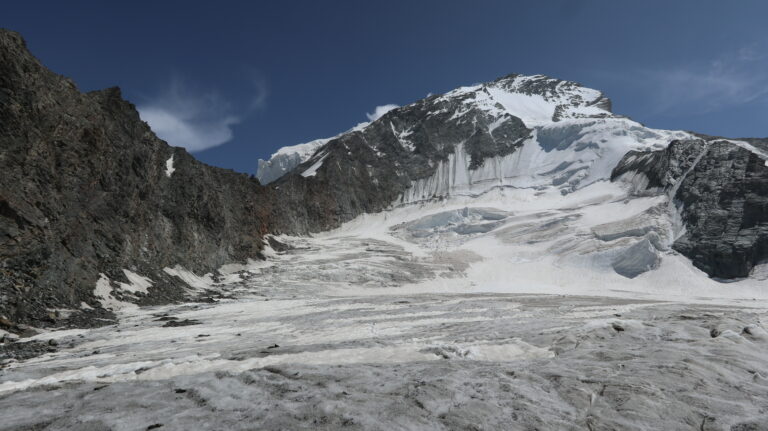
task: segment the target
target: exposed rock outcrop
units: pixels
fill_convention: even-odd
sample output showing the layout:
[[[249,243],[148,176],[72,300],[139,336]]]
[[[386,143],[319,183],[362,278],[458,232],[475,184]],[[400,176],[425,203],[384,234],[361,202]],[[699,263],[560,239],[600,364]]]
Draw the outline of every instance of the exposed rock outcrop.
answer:
[[[717,139],[709,141],[702,139],[694,140],[674,141],[664,150],[643,153],[629,152],[611,175],[613,180],[626,173],[643,173],[648,179],[647,188],[660,188],[669,193],[683,222],[672,248],[689,258],[699,268],[713,277],[727,279],[746,277],[755,266],[768,260],[768,162],[758,154],[736,141]],[[764,148],[767,140],[748,140],[755,148]]]

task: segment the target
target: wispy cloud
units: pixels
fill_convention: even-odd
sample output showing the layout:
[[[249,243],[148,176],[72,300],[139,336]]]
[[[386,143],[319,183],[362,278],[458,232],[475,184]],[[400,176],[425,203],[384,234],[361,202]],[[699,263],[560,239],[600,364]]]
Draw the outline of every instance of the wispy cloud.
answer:
[[[267,94],[267,88],[263,79],[253,80],[254,94],[247,108],[242,110],[237,114],[234,106],[217,91],[202,91],[193,87],[179,77],[172,79],[166,91],[138,106],[141,118],[146,121],[157,135],[172,145],[186,148],[190,152],[200,151],[226,143],[234,137],[233,127],[242,121],[244,115],[254,109],[259,109],[265,106]]]
[[[372,122],[375,121],[388,112],[394,109],[399,108],[399,105],[393,104],[388,104],[384,105],[376,106],[373,113],[366,113],[367,118]]]
[[[768,76],[765,72],[768,68],[768,57],[763,50],[750,46],[721,56],[704,64],[672,68],[664,70],[646,71],[643,78],[655,88],[649,89],[656,110],[660,113],[667,113],[677,110],[684,109],[689,112],[707,113],[742,104],[750,103],[768,96]]]
[[[252,77],[250,82],[254,93],[249,104],[249,109],[252,110],[265,108],[268,95],[268,87],[265,79],[257,72],[253,71],[251,74]]]

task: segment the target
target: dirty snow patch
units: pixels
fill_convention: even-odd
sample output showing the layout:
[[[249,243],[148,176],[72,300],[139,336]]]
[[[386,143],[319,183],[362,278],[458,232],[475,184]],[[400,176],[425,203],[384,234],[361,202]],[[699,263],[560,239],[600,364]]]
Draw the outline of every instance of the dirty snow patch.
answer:
[[[109,278],[105,274],[100,274],[99,280],[97,280],[95,288],[93,292],[94,296],[99,300],[103,308],[115,311],[132,308],[138,308],[135,304],[120,300],[113,295],[114,291]]]
[[[177,265],[173,268],[167,267],[163,269],[164,272],[172,276],[178,277],[180,279],[194,290],[201,291],[209,289],[213,286],[212,274],[206,274],[202,276],[199,276],[179,265]]]
[[[129,292],[133,294],[139,293],[148,294],[148,288],[154,283],[148,278],[144,277],[129,270],[123,268],[123,272],[130,283],[119,283],[121,289]]]
[[[171,177],[175,170],[174,163],[174,157],[172,154],[171,156],[166,162],[166,169],[165,173],[167,177]]]

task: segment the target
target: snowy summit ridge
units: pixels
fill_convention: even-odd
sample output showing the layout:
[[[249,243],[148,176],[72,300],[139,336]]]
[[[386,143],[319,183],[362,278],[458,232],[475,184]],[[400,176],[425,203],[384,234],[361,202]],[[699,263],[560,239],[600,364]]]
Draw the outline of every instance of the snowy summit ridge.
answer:
[[[565,192],[598,180],[607,180],[613,168],[627,151],[662,147],[671,140],[691,137],[686,133],[653,130],[611,112],[611,102],[602,92],[571,82],[540,75],[531,76],[512,74],[487,83],[457,88],[442,95],[429,97],[391,111],[372,123],[365,123],[334,137],[280,149],[267,161],[260,160],[258,176],[263,183],[269,183],[292,171],[304,177],[317,176],[330,153],[334,152],[333,143],[363,137],[366,149],[373,153],[371,163],[364,163],[367,170],[374,169],[385,175],[376,165],[388,165],[405,186],[391,203],[400,204],[459,193],[476,194],[497,186],[534,187],[557,186]],[[345,164],[356,163],[346,143],[339,155]]]
[[[531,76],[512,74],[489,83],[459,88],[445,94],[441,98],[471,96],[465,103],[472,103],[489,112],[497,111],[518,117],[529,126],[559,121],[566,118],[611,117],[611,101],[598,90],[590,89],[571,81],[565,81],[541,75]]]
[[[262,184],[268,184],[284,175],[300,164],[307,160],[321,147],[339,135],[329,138],[323,138],[296,145],[283,147],[272,154],[269,160],[259,159],[256,176]],[[368,125],[368,122],[363,122],[348,131],[358,130]]]
[[[426,99],[434,99],[440,103],[454,99],[461,100],[467,105],[473,105],[491,114],[502,115],[506,113],[519,118],[527,125],[531,126],[568,118],[601,117],[612,116],[610,100],[597,90],[586,88],[574,82],[555,79],[540,75],[531,76],[512,74],[489,83],[457,88],[441,96],[432,96]],[[314,140],[306,143],[279,148],[268,160],[259,159],[256,177],[264,184],[271,183],[314,155],[317,150],[331,140],[347,133],[362,130],[372,123],[366,121],[337,136]]]

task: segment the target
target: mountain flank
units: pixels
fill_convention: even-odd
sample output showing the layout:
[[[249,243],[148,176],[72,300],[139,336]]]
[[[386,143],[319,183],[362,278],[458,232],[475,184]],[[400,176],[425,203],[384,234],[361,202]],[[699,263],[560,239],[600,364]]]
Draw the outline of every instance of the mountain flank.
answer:
[[[42,326],[98,323],[93,317],[109,317],[92,291],[101,273],[114,283],[134,283],[123,269],[152,280],[145,293],[137,292],[130,300],[144,305],[181,298],[186,285],[162,269],[179,265],[202,274],[226,263],[259,257],[267,227],[270,206],[263,204],[269,195],[255,178],[200,163],[183,149],[171,147],[155,136],[131,103],[123,100],[118,87],[82,94],[72,81],[48,70],[28,52],[23,39],[16,33],[0,29],[0,211],[0,313],[6,326],[24,323]]]

